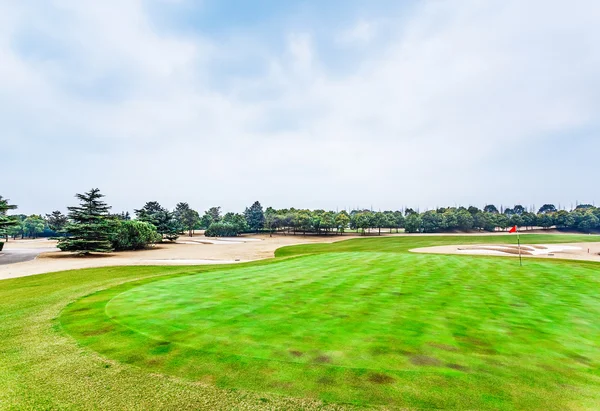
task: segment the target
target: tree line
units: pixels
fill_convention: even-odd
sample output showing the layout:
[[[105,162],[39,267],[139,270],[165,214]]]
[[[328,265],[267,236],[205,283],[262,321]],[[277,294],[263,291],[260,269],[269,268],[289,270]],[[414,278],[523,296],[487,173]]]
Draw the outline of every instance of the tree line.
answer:
[[[600,230],[600,208],[587,204],[579,205],[571,211],[559,210],[552,204],[545,204],[535,213],[520,205],[508,208],[487,205],[482,209],[475,207],[448,207],[420,212],[409,208],[402,211],[373,211],[368,209],[347,211],[263,208],[258,200],[241,213],[228,212],[223,215],[220,207],[211,207],[201,215],[184,202],[179,202],[172,211],[155,201],[148,202],[134,212],[134,218],[127,212],[112,215],[111,208],[103,200],[104,195],[97,188],[83,194],[75,194],[80,205],[69,207],[67,216],[58,210],[46,215],[23,215],[9,216],[8,212],[18,208],[0,195],[0,236],[5,238],[44,235],[58,238],[58,247],[65,251],[82,253],[140,249],[161,241],[174,241],[181,235],[193,236],[195,230],[205,230],[205,235],[211,237],[234,236],[244,233],[268,233],[332,235],[341,235],[349,231],[360,234],[404,231],[408,233],[438,233],[462,231],[497,231],[516,226],[526,229],[535,227],[567,229],[585,232]]]

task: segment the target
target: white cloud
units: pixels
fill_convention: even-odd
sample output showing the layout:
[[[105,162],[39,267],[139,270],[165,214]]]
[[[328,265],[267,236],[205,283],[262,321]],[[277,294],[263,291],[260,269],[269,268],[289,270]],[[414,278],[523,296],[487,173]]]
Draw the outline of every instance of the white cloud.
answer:
[[[356,45],[363,46],[368,44],[373,41],[377,34],[376,25],[372,22],[363,20],[359,20],[354,26],[346,30],[344,30],[336,36],[336,40],[339,44],[346,45]]]
[[[3,184],[1,194],[22,205],[23,211],[38,212],[65,206],[74,192],[100,185],[116,208],[134,208],[153,198],[172,206],[178,201],[189,201],[198,209],[217,204],[238,210],[255,199],[277,206],[338,207],[361,205],[387,208],[490,201],[527,202],[584,200],[591,188],[577,176],[594,168],[585,164],[599,148],[597,140],[584,138],[580,160],[548,160],[549,142],[559,136],[598,132],[600,48],[600,7],[593,1],[581,2],[579,8],[547,1],[424,2],[387,41],[378,40],[376,26],[361,20],[352,29],[333,34],[343,47],[353,42],[371,44],[343,75],[332,68],[313,27],[307,26],[305,32],[275,33],[288,41],[281,52],[261,44],[256,51],[235,48],[260,43],[244,40],[227,42],[197,34],[177,35],[156,31],[141,2],[56,0],[49,6],[57,19],[44,20],[45,10],[15,2],[0,5],[0,68],[0,115],[11,178]],[[248,76],[215,73],[213,62],[234,56],[259,55],[267,70]],[[26,56],[14,43],[23,32],[35,28],[67,56]],[[536,186],[525,186],[514,170],[530,170],[540,175],[554,173],[552,179],[538,179]],[[224,76],[230,87],[214,86],[214,76]],[[52,185],[39,183],[53,169]],[[515,153],[528,153],[525,166]]]

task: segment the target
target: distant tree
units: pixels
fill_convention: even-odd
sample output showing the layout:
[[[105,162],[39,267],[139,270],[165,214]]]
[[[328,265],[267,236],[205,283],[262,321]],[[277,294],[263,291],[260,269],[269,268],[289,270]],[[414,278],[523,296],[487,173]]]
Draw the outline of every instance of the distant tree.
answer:
[[[115,220],[113,229],[111,233],[111,243],[113,248],[118,251],[143,249],[162,240],[162,236],[157,231],[156,227],[152,224],[146,222],[135,220],[134,221],[117,219]]]
[[[152,220],[158,214],[165,211],[165,210],[159,203],[155,201],[151,201],[146,203],[143,208],[134,210],[137,217],[137,219],[148,222],[152,223],[155,225]]]
[[[523,215],[526,211],[526,209],[521,205],[515,205],[512,210],[514,214],[519,215]]]
[[[539,209],[538,214],[541,214],[554,213],[557,211],[556,207],[552,204],[545,204]]]
[[[574,228],[575,220],[575,219],[572,214],[564,210],[559,210],[554,216],[554,221],[557,227],[562,228]]]
[[[68,222],[67,216],[63,215],[61,211],[56,210],[50,214],[46,214],[46,220],[50,229],[57,233],[61,233]]]
[[[575,210],[583,210],[594,209],[595,207],[593,205],[589,204],[580,204],[576,206]]]
[[[441,214],[440,214],[435,210],[429,210],[422,214],[421,218],[422,222],[422,226],[423,232],[428,233],[434,233],[439,231],[442,227],[442,223],[443,219]]]
[[[494,217],[495,225],[501,229],[504,230],[508,228],[510,220],[508,216],[504,214],[500,214],[495,216]]]
[[[101,199],[105,196],[100,194],[100,190],[95,188],[84,194],[76,194],[76,198],[80,199],[80,206],[68,207],[69,213],[69,221],[64,230],[71,236],[59,239],[58,246],[62,251],[71,251],[81,254],[88,254],[92,252],[109,252],[113,250],[110,239],[112,230],[112,220],[108,216],[110,207]]]
[[[200,228],[203,229],[208,229],[208,228],[212,223],[212,219],[210,215],[205,212],[200,219],[199,224]]]
[[[15,239],[19,236],[23,237],[24,235],[22,221],[15,219],[15,220],[14,224],[5,229],[5,230],[2,235],[6,237],[6,238],[11,237]]]
[[[343,210],[337,214],[335,218],[335,224],[340,233],[343,235],[345,230],[348,226],[350,222],[350,218],[348,214],[345,210]]]
[[[248,232],[249,230],[245,217],[242,214],[229,212],[222,218],[221,222],[230,224],[234,226],[237,233],[241,233]]]
[[[123,221],[127,221],[131,220],[131,217],[129,212],[127,211],[128,212],[123,212],[115,214],[110,214],[110,217],[117,220]]]
[[[512,214],[509,220],[509,225],[510,227],[514,226],[521,227],[524,225],[522,216],[517,214]]]
[[[584,232],[589,232],[594,229],[599,228],[600,222],[599,218],[593,213],[588,211],[582,217],[578,224],[577,228]]]
[[[534,213],[528,212],[524,212],[521,216],[523,222],[523,226],[526,227],[533,227],[537,225],[537,217]]]
[[[336,227],[336,215],[337,214],[332,211],[328,211],[321,214],[321,228],[326,231],[325,232],[326,234],[330,231]]]
[[[296,219],[297,219],[295,223],[297,228],[302,231],[305,236],[307,231],[311,230],[313,221],[312,222],[312,217],[310,212],[307,210],[300,210],[296,215]]]
[[[394,214],[395,220],[395,224],[396,232],[398,232],[400,228],[404,228],[405,224],[405,217],[404,217],[402,212],[400,211],[396,211],[392,214]]]
[[[384,211],[383,214],[384,219],[384,223],[383,227],[387,228],[389,229],[389,233],[392,233],[392,230],[396,228],[397,230],[396,215],[391,211]]]
[[[548,229],[554,225],[554,219],[553,219],[551,214],[541,213],[537,215],[537,224],[541,227]]]
[[[364,235],[367,229],[375,226],[375,222],[374,213],[368,210],[360,212],[355,215],[356,223],[356,228],[362,230],[362,234]]]
[[[421,231],[422,221],[420,216],[416,213],[412,213],[407,216],[405,222],[405,231],[408,233],[417,233]]]
[[[378,235],[381,235],[381,229],[386,226],[386,217],[384,213],[380,212],[376,212],[372,213],[372,224],[371,226],[378,229]]]
[[[188,203],[181,202],[176,205],[174,213],[174,218],[179,222],[180,226],[188,231],[188,235],[192,238],[194,228],[200,220],[199,213],[189,207]]]
[[[486,205],[483,210],[486,213],[490,213],[497,214],[499,213],[498,210],[495,205],[489,204],[491,205]]]
[[[457,224],[459,229],[463,231],[468,231],[472,229],[473,227],[474,221],[473,217],[469,211],[465,210],[459,210],[457,213]]]
[[[37,215],[31,215],[24,220],[23,225],[23,230],[26,235],[31,238],[35,238],[40,233],[44,231],[45,225],[45,221],[41,216]]]
[[[161,206],[158,202],[152,201],[145,204],[143,208],[135,210],[136,216],[139,221],[147,222],[155,226],[159,234],[165,239],[171,241],[175,241],[179,236],[179,234],[183,229],[179,222],[171,212]]]
[[[253,205],[246,209],[244,213],[250,230],[257,232],[263,227],[264,223],[264,214],[263,209],[260,202],[256,201]]]
[[[205,232],[205,236],[210,237],[233,237],[239,235],[239,232],[234,224],[226,222],[216,222],[211,224],[209,228]]]
[[[483,230],[487,231],[492,232],[494,231],[496,226],[494,217],[493,213],[486,212],[482,212],[474,216],[474,227],[478,228],[479,230]]]
[[[458,229],[458,213],[456,208],[449,207],[445,209],[441,214],[442,219],[440,228],[443,230],[450,231]]]
[[[277,229],[277,225],[279,220],[277,214],[277,212],[271,207],[269,207],[265,210],[264,215],[264,228],[269,231],[269,236],[272,237],[272,235],[273,231]]]
[[[412,214],[418,214],[418,212],[411,208],[406,208],[405,211],[405,216],[408,216]]]
[[[222,207],[218,206],[217,207],[213,207],[209,208],[206,212],[210,217],[212,222],[220,222],[221,220],[221,208]]]
[[[0,236],[5,237],[8,241],[8,237],[13,230],[10,229],[20,225],[18,221],[15,217],[6,215],[8,211],[17,209],[17,206],[9,204],[9,200],[4,198],[0,195]]]
[[[469,206],[467,210],[472,216],[476,216],[475,215],[481,212],[481,210],[476,207],[472,206]]]

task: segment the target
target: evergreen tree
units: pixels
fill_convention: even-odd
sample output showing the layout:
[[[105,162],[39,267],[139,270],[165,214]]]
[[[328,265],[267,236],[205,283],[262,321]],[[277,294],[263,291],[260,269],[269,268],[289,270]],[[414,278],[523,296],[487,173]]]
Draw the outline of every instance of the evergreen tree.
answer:
[[[10,210],[16,210],[17,206],[16,205],[8,204],[8,199],[0,197],[0,231],[4,232],[3,231],[16,224],[16,220],[12,217],[7,216],[6,213]]]
[[[8,233],[11,229],[19,224],[18,220],[13,217],[8,216],[7,213],[9,210],[13,210],[17,208],[17,205],[12,205],[8,203],[9,199],[4,199],[1,195],[0,198],[0,236],[4,236],[8,241]],[[0,250],[2,249],[2,245],[0,242]]]
[[[179,236],[179,234],[183,229],[173,214],[161,206],[158,202],[153,201],[151,202],[147,202],[142,209],[134,210],[139,221],[147,222],[155,226],[160,235],[170,241],[175,241]]]
[[[246,218],[250,230],[258,232],[260,228],[262,228],[264,224],[264,214],[263,209],[260,202],[256,201],[250,208],[246,208],[244,214]]]
[[[197,212],[189,207],[188,203],[181,202],[177,204],[174,212],[174,216],[177,220],[182,228],[187,229],[190,237],[192,237],[194,228],[200,219],[198,212]]]
[[[68,222],[68,218],[59,211],[57,209],[50,214],[46,214],[46,220],[50,228],[57,233],[62,232],[62,231]]]
[[[108,252],[112,251],[112,245],[110,239],[112,228],[112,220],[109,216],[109,212],[110,206],[101,200],[105,196],[101,194],[99,189],[95,188],[84,194],[76,194],[76,198],[80,199],[80,206],[68,207],[69,213],[69,223],[65,226],[65,230],[70,236],[59,239],[58,246],[62,251],[71,251],[83,255],[93,252]]]

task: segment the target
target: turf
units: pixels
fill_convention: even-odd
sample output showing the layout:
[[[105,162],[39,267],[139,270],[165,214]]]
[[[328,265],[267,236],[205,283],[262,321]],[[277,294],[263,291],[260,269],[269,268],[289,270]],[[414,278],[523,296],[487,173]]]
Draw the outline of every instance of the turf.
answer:
[[[238,267],[130,267],[85,270],[0,281],[0,387],[0,408],[198,409],[265,408],[299,409],[383,405],[399,408],[522,409],[576,409],[597,407],[600,400],[600,381],[597,366],[600,362],[599,283],[600,265],[594,263],[527,259],[522,270],[512,258],[408,254],[410,248],[434,245],[514,241],[513,237],[397,237],[346,241],[330,245],[287,247],[278,251],[278,259]],[[540,243],[597,240],[588,236],[522,236],[525,243]]]

